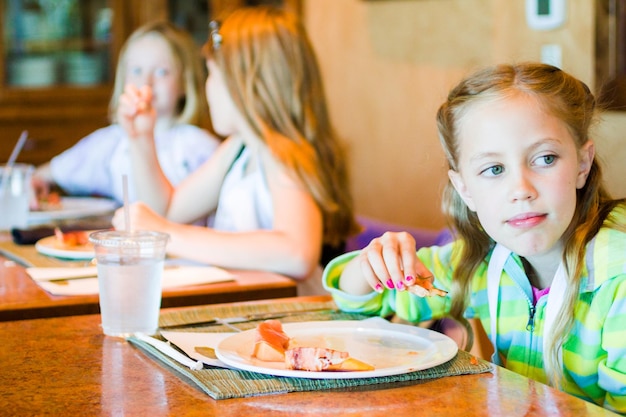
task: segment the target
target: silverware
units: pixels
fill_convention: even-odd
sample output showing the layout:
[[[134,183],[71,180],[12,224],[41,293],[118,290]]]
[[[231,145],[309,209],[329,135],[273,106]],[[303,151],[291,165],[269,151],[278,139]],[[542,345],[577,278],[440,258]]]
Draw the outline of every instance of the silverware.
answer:
[[[234,324],[243,323],[262,320],[277,319],[297,315],[316,312],[319,313],[325,312],[329,313],[336,312],[339,310],[326,308],[316,308],[318,309],[300,310],[295,310],[283,312],[260,313],[247,315],[238,317],[216,318],[205,320],[201,320],[179,324],[160,326],[160,329],[172,329],[199,326],[223,325],[240,331],[242,330],[230,325]]]
[[[164,342],[162,341],[142,333],[135,333],[133,336],[142,341],[152,346],[164,354],[182,364],[188,367],[192,370],[201,370],[203,367],[203,363],[200,361],[196,361],[181,353],[177,350],[172,347],[169,342]]]

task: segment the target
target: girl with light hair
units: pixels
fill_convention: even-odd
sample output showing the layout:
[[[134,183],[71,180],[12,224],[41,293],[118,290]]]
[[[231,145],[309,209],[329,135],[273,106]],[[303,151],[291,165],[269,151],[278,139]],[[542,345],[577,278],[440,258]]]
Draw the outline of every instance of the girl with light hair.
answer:
[[[587,85],[554,66],[528,63],[490,67],[473,74],[454,88],[437,113],[439,134],[449,165],[449,179],[442,204],[458,239],[445,246],[416,249],[414,239],[407,233],[386,233],[375,239],[361,252],[350,253],[331,261],[325,272],[324,283],[343,310],[386,316],[394,312],[407,321],[417,322],[449,316],[465,324],[468,318],[479,318],[494,348],[493,362],[519,373],[615,411],[626,413],[626,325],[626,200],[612,200],[602,185],[601,171],[589,133],[595,114],[596,102]]]
[[[319,264],[341,252],[348,236],[357,230],[348,183],[345,156],[330,123],[320,73],[313,50],[301,22],[295,15],[273,7],[261,6],[236,10],[220,24],[212,21],[210,36],[204,48],[209,73],[206,88],[213,127],[217,133],[227,138],[219,148],[214,157],[178,187],[173,187],[162,174],[151,151],[153,144],[149,98],[136,88],[127,88],[118,118],[136,132],[132,146],[137,178],[141,178],[142,200],[147,203],[131,206],[131,224],[137,228],[163,231],[171,235],[168,253],[227,268],[267,270],[287,275],[299,282],[299,294],[322,293]],[[214,212],[212,227],[195,227],[184,224]],[[123,227],[123,212],[118,212],[113,220],[116,226]]]

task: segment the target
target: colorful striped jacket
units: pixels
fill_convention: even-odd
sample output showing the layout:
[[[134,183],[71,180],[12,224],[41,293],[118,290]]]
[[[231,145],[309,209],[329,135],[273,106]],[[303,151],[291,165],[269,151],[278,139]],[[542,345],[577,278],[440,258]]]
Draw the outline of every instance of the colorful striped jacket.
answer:
[[[593,402],[617,412],[626,413],[626,233],[603,226],[587,247],[586,264],[584,276],[575,310],[575,324],[562,349],[564,380],[561,388],[566,392]],[[497,322],[497,346],[506,368],[543,383],[547,380],[543,364],[543,326],[547,296],[540,297],[534,311],[528,296],[512,278],[504,271],[500,281],[499,316]],[[432,297],[420,298],[406,291],[386,290],[381,294],[374,292],[360,296],[354,296],[338,290],[339,277],[345,266],[358,252],[350,252],[330,261],[324,272],[323,283],[342,310],[385,316],[396,314],[407,321],[416,322],[445,317],[451,302],[448,297]],[[435,276],[435,287],[449,290],[452,270],[461,260],[454,256],[456,241],[442,247],[421,248],[416,254]],[[477,270],[472,282],[469,306],[465,313],[466,318],[479,318],[490,339],[490,316],[487,293],[487,266],[491,253]],[[626,207],[620,206],[610,214],[619,222],[626,225]]]

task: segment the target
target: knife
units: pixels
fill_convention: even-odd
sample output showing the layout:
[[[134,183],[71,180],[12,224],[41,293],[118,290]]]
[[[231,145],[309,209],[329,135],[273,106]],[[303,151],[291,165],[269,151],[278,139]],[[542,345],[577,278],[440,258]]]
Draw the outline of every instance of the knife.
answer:
[[[261,320],[277,319],[296,315],[316,312],[319,313],[325,312],[330,313],[337,312],[340,310],[327,308],[315,308],[317,309],[299,310],[295,310],[283,312],[262,313],[252,314],[239,317],[217,318],[188,322],[180,324],[167,325],[158,327],[161,329],[172,329],[199,326],[223,325],[228,326],[232,324],[244,323]]]

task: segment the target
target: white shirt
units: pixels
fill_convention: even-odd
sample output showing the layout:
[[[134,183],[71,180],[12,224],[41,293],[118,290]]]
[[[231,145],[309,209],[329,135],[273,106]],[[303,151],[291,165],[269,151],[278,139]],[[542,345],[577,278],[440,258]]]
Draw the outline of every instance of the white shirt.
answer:
[[[97,195],[112,198],[121,203],[123,202],[123,192],[122,175],[129,175],[129,201],[136,201],[128,152],[128,138],[120,125],[111,125],[104,128],[99,129],[82,139],[75,145],[52,159],[50,163],[53,180],[66,192],[73,195]],[[174,186],[205,162],[218,146],[220,142],[205,130],[191,125],[176,125],[164,132],[156,133],[155,140],[158,160],[165,175]]]
[[[235,161],[227,174],[221,187],[218,204],[213,226],[216,230],[237,232],[259,230],[268,230],[273,228],[273,209],[272,198],[266,176],[259,157],[255,169],[251,172],[246,172],[247,167],[251,160],[252,156],[248,148],[243,148],[242,152]]]

